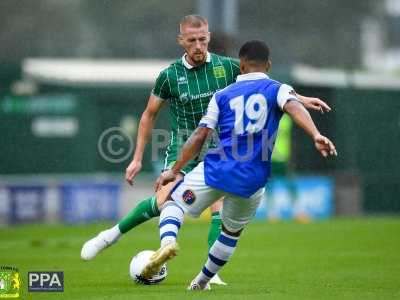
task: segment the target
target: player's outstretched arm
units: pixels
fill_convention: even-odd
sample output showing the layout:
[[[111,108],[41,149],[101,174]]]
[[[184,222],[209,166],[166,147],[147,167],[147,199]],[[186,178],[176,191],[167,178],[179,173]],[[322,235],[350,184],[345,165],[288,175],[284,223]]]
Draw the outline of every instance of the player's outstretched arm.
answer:
[[[211,133],[212,129],[205,127],[198,127],[191,135],[184,145],[181,154],[179,158],[172,168],[175,173],[179,173],[181,170],[188,162],[199,154],[206,140],[210,133]]]
[[[154,186],[155,191],[158,191],[162,186],[167,184],[175,180],[177,175],[181,172],[181,170],[188,162],[199,154],[204,144],[212,129],[205,127],[198,127],[192,134],[183,146],[182,151],[179,158],[175,163],[171,169],[163,172],[159,177],[156,182]]]
[[[145,149],[146,144],[147,144],[156,119],[158,114],[164,103],[164,101],[162,101],[155,95],[151,94],[149,98],[147,106],[145,110],[142,114],[139,124],[136,146],[134,155],[132,160],[126,170],[125,177],[126,180],[131,186],[134,178],[141,169],[142,165],[143,154]]]
[[[331,111],[331,108],[322,100],[318,98],[304,96],[297,93],[296,95],[297,97],[304,106],[308,109],[319,111],[322,113]]]
[[[283,108],[285,112],[289,114],[296,124],[300,127],[313,139],[316,149],[325,157],[332,155],[336,156],[337,152],[335,147],[333,143],[326,137],[320,134],[311,117],[308,111],[297,101],[292,100],[286,103]]]

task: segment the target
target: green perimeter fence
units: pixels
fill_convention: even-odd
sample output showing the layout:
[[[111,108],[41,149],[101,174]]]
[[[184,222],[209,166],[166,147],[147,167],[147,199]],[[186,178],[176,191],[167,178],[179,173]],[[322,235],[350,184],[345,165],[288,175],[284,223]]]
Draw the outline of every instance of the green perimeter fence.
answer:
[[[14,96],[7,94],[0,96],[0,127],[2,133],[0,151],[0,171],[1,175],[24,174],[115,172],[123,172],[131,157],[119,162],[109,162],[102,157],[98,150],[99,136],[110,127],[128,127],[134,140],[140,116],[145,107],[151,87],[145,86],[127,87],[66,88],[43,86],[37,96]],[[324,174],[333,175],[338,182],[356,178],[362,194],[362,206],[365,213],[400,213],[400,91],[344,88],[324,88],[309,86],[298,86],[297,90],[306,95],[313,95],[326,99],[333,108],[333,112],[324,115],[313,113],[314,118],[323,132],[335,141],[339,154],[337,158],[329,160],[318,157],[309,138],[296,128],[292,132],[293,149],[291,162],[294,172],[305,174]],[[161,166],[162,154],[157,162],[153,162],[149,145],[146,153],[143,166],[145,171],[154,171]],[[168,112],[164,109],[157,123],[157,128],[168,128]],[[128,147],[127,141],[120,140],[121,147]]]

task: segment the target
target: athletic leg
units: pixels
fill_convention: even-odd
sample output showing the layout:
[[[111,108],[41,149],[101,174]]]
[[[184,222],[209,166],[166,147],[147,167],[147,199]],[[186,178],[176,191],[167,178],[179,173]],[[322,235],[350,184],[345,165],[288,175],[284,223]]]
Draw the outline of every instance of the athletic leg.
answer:
[[[159,223],[161,246],[152,257],[142,272],[141,276],[148,278],[155,274],[164,263],[176,255],[178,250],[177,239],[179,229],[182,225],[184,214],[187,213],[193,217],[197,217],[208,207],[221,197],[221,192],[213,189],[207,186],[204,181],[204,168],[202,163],[185,176],[183,181],[181,181],[174,187],[173,191],[168,199],[164,204],[160,215],[160,219]]]
[[[189,287],[190,290],[199,289],[205,289],[210,281],[217,273],[228,261],[232,255],[236,247],[240,234],[243,229],[252,219],[260,202],[264,196],[264,189],[261,189],[248,199],[245,199],[237,196],[231,195],[226,196],[224,200],[221,216],[222,220],[222,230],[217,240],[209,251],[208,258],[200,273],[194,278]]]
[[[210,206],[211,212],[211,223],[208,235],[208,248],[210,249],[218,237],[220,233],[221,229],[221,222],[220,211],[222,207],[222,199],[219,200],[212,205]]]
[[[216,202],[212,205],[210,206],[211,212],[211,223],[208,236],[208,249],[210,250],[212,246],[218,238],[221,232],[222,225],[220,213],[222,206],[223,197]],[[215,274],[210,281],[210,284],[225,285],[227,284],[222,280],[218,274]]]
[[[198,290],[207,289],[207,286],[210,281],[228,261],[234,252],[236,248],[239,237],[242,229],[236,232],[232,232],[227,229],[222,225],[222,230],[218,238],[209,251],[208,258],[200,273],[193,280],[188,288],[188,289],[193,290]]]
[[[121,236],[137,226],[155,217],[159,216],[160,212],[158,207],[164,203],[173,186],[174,186],[176,182],[172,182],[164,187],[154,195],[141,201],[117,224],[110,228],[100,232],[97,236],[87,241],[83,246],[81,252],[81,258],[84,260],[91,260],[94,258],[103,250],[114,244]],[[182,176],[176,180],[181,180]]]
[[[175,181],[170,183],[165,186],[153,196],[145,199],[138,203],[138,205],[129,212],[118,224],[118,226],[122,234],[128,232],[128,231],[152,218],[160,216],[159,206],[161,208],[171,190],[175,185],[177,181],[181,180],[181,176]]]

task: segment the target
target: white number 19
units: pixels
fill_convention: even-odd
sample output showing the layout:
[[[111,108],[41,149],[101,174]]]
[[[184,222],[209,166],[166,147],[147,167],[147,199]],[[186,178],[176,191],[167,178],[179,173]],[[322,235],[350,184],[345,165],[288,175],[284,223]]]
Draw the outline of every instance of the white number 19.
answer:
[[[230,108],[235,111],[235,119],[234,130],[236,134],[243,134],[245,131],[249,133],[255,133],[263,129],[266,122],[267,116],[267,101],[263,94],[252,94],[248,99],[245,106],[244,103],[244,96],[242,95],[234,98],[230,100]],[[244,131],[244,112],[250,121],[247,125]],[[256,109],[256,105],[259,107]]]

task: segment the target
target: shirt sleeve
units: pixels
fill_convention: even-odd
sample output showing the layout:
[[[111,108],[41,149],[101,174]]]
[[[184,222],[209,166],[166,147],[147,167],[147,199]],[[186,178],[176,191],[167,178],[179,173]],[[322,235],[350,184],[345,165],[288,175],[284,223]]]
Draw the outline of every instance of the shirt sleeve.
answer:
[[[281,109],[282,110],[287,101],[291,100],[295,100],[299,101],[294,90],[291,86],[286,84],[282,84],[279,89],[278,91],[277,98],[277,102],[279,106]]]
[[[211,99],[208,106],[206,113],[202,118],[200,121],[199,126],[202,127],[206,127],[211,129],[215,129],[217,125],[219,116],[219,109],[218,105],[216,101],[215,94]]]
[[[156,80],[155,84],[152,90],[152,94],[158,97],[162,101],[167,99],[170,98],[170,94],[171,94],[170,90],[170,86],[168,76],[168,71],[164,69],[159,75]]]
[[[239,60],[234,58],[230,58],[230,61],[235,68],[240,69],[239,64],[240,66],[240,62]]]
[[[235,81],[236,77],[240,74],[240,69],[239,64],[240,66],[239,60],[232,58],[230,58],[229,61],[231,68],[232,72],[232,76]]]

